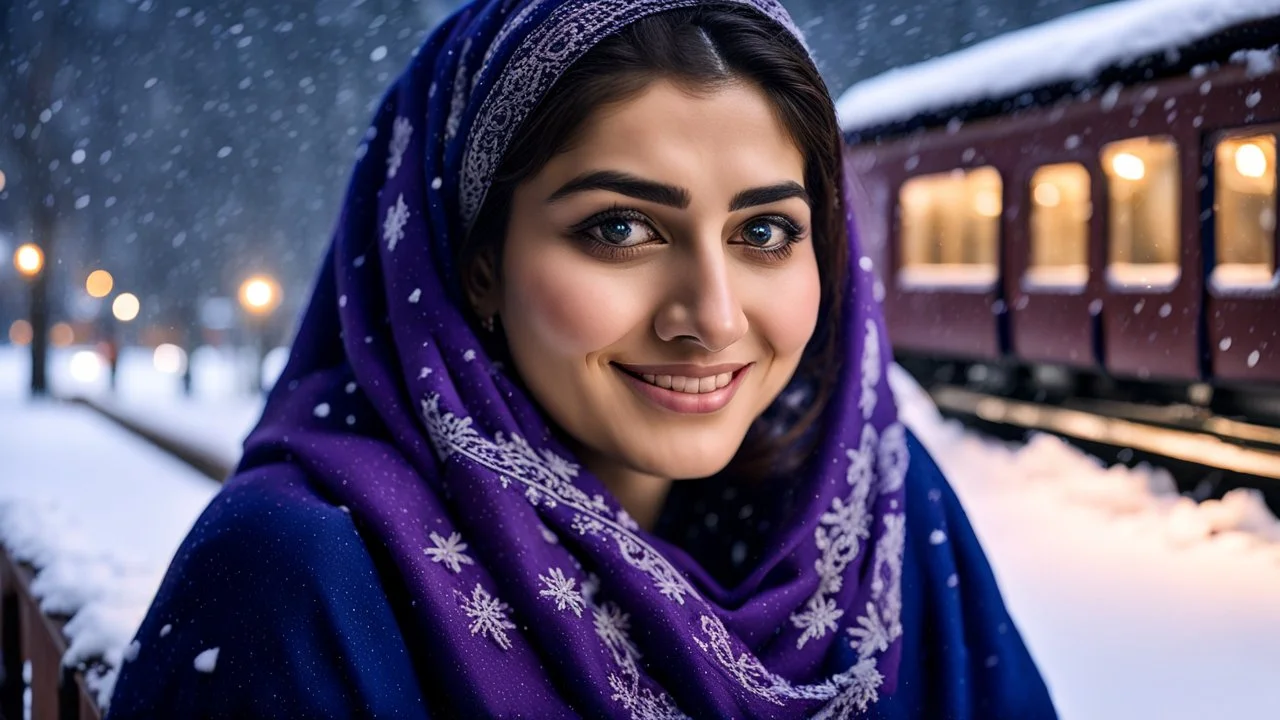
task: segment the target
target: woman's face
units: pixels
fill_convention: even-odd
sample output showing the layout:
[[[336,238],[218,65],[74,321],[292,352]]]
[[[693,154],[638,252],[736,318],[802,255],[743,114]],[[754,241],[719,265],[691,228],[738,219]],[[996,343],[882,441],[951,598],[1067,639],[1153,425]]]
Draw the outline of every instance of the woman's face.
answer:
[[[724,468],[738,449],[750,425],[787,385],[815,328],[821,292],[801,155],[760,90],[744,82],[695,93],[667,81],[657,81],[633,99],[595,111],[568,148],[515,190],[504,249],[498,307],[515,367],[538,402],[575,441],[586,466],[611,485],[634,476],[665,479],[707,477]]]

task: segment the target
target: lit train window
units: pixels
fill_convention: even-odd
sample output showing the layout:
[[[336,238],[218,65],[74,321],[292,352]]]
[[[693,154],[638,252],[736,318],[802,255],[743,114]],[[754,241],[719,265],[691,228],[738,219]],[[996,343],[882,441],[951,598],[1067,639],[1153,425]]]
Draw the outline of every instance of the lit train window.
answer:
[[[1272,287],[1276,280],[1276,263],[1275,250],[1277,202],[1276,135],[1252,135],[1226,138],[1217,145],[1215,174],[1215,226],[1216,262],[1211,275],[1211,282],[1215,289],[1254,288]]]
[[[901,245],[902,264],[898,282],[905,288],[948,288],[979,291],[989,289],[996,281],[998,274],[998,244],[1002,206],[1002,180],[998,171],[990,166],[915,177],[905,181],[900,191]]]
[[[1031,182],[1032,207],[1030,217],[1031,256],[1025,279],[1030,288],[1080,290],[1086,285],[1089,275],[1088,256],[1089,222],[1092,214],[1091,181],[1088,170],[1080,163],[1063,163],[1043,166],[1036,171]]]
[[[1112,284],[1136,288],[1169,288],[1176,284],[1180,273],[1180,190],[1181,180],[1176,143],[1168,137],[1145,137],[1110,143],[1102,149],[1102,165],[1108,179],[1109,208],[1108,237],[1108,279]]]

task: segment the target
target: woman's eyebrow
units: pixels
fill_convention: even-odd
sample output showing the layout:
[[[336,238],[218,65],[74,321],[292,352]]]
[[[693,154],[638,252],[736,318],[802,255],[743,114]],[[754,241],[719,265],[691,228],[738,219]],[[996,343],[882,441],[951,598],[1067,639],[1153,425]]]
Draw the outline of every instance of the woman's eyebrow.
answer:
[[[548,198],[547,203],[551,204],[573,194],[594,190],[604,190],[655,203],[683,209],[689,205],[689,194],[686,189],[645,179],[619,171],[592,171],[576,177],[563,185]]]
[[[729,210],[735,211],[754,206],[768,204],[796,197],[803,199],[807,204],[811,204],[811,200],[805,188],[794,181],[786,181],[773,185],[748,189],[739,192],[731,199]]]

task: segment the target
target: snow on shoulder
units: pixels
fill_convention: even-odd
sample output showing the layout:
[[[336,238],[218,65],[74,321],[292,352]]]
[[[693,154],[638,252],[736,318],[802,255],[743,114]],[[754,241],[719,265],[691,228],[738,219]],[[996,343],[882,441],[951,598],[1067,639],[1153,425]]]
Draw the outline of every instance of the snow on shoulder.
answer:
[[[1023,91],[1055,83],[1094,78],[1104,69],[1164,51],[1181,48],[1231,27],[1280,14],[1280,0],[1124,0],[1065,15],[1053,21],[1009,33],[956,52],[904,68],[895,69],[851,86],[836,103],[840,126],[846,133],[910,118],[918,114],[981,101],[1011,97]]]
[[[212,673],[215,669],[220,648],[215,647],[203,651],[196,656],[194,660],[194,669],[203,673]]]

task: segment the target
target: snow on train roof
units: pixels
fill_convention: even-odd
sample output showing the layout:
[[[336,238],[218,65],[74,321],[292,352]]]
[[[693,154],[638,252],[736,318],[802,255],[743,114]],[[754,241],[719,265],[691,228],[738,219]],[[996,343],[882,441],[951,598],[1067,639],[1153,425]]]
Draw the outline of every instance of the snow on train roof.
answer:
[[[842,130],[848,132],[908,119],[920,113],[981,101],[1009,97],[1026,90],[1050,84],[1094,78],[1106,68],[1168,50],[1184,47],[1233,26],[1280,14],[1280,0],[1125,0],[1076,12],[1045,23],[1009,33],[941,57],[884,73],[851,86],[835,103]]]

